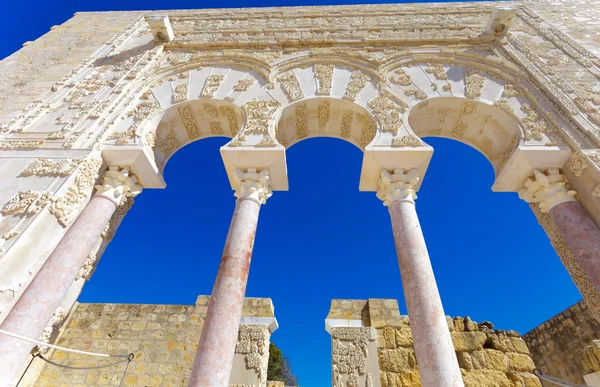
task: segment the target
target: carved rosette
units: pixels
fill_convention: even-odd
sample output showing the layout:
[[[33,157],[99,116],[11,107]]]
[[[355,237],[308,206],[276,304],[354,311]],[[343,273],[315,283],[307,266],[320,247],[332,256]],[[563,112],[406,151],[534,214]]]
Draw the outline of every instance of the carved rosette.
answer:
[[[142,188],[138,183],[137,178],[130,171],[129,167],[121,168],[117,166],[110,166],[108,170],[105,172],[100,185],[96,185],[96,195],[105,197],[114,202],[118,206],[125,203],[127,197],[135,197],[141,192]]]
[[[377,197],[383,201],[384,206],[389,206],[394,202],[399,200],[413,202],[417,197],[416,192],[414,188],[420,180],[416,169],[412,169],[408,171],[401,169],[395,169],[391,172],[382,168],[379,181],[379,188],[377,192]]]
[[[272,195],[272,191],[270,187],[270,179],[269,170],[266,168],[259,172],[258,173],[256,168],[250,168],[245,171],[238,168],[236,171],[236,177],[239,183],[239,186],[234,195],[240,200],[245,199],[249,199],[261,204],[265,204],[267,199]]]
[[[576,201],[575,196],[577,191],[568,190],[568,183],[566,177],[556,168],[550,168],[544,173],[536,169],[533,172],[534,176],[526,179],[523,185],[524,187],[519,192],[519,197],[529,203],[533,203],[538,204],[540,209],[543,213],[547,213],[555,206],[562,203],[572,201]]]

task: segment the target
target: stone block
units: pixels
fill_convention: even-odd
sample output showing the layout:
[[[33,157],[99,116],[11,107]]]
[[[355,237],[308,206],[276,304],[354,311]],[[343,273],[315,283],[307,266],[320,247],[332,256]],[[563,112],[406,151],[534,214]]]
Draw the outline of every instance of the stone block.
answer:
[[[464,327],[465,331],[474,332],[479,331],[479,328],[477,323],[472,320],[471,319],[468,315],[464,319]]]
[[[454,317],[453,319],[454,327],[456,332],[463,332],[465,329],[464,320],[463,318],[459,316],[460,317]]]
[[[485,353],[486,367],[490,369],[506,372],[508,371],[508,361],[506,356],[504,352],[498,350],[490,349],[485,349],[484,352]]]
[[[403,387],[421,387],[420,376],[418,370],[414,369],[414,370],[403,372],[400,377],[402,384]]]
[[[471,370],[473,369],[473,365],[471,357],[469,353],[467,352],[456,352],[457,358],[460,368],[467,370]]]
[[[417,364],[414,355],[414,350],[403,348],[395,348],[397,349],[379,350],[378,349],[381,371],[395,372],[398,373],[410,370]]]
[[[528,373],[524,373],[520,375],[522,378],[524,383],[524,387],[542,387],[541,381],[540,380],[536,375]]]
[[[533,372],[535,368],[535,364],[534,364],[532,359],[528,356],[523,354],[513,353],[507,353],[509,369],[513,371],[529,372]]]
[[[411,347],[415,344],[412,337],[412,333],[409,327],[402,327],[404,328],[396,329],[395,332],[395,337],[396,345],[400,347]]]
[[[526,343],[522,338],[518,337],[509,337],[509,339],[512,345],[517,353],[525,354],[529,355],[530,353],[529,349]]]
[[[460,352],[469,352],[483,349],[483,346],[486,341],[486,334],[481,332],[451,332],[451,335],[454,346],[455,351]]]
[[[505,373],[499,371],[491,370],[472,370],[474,371],[463,372],[463,380],[466,387],[515,387],[507,377]]]
[[[487,368],[486,358],[485,354],[485,350],[480,350],[478,351],[474,351],[470,353],[470,355],[474,370],[475,369],[483,369]]]
[[[392,349],[396,348],[397,344],[396,343],[396,332],[397,330],[391,327],[387,326],[383,329],[383,336],[385,344],[385,348]]]

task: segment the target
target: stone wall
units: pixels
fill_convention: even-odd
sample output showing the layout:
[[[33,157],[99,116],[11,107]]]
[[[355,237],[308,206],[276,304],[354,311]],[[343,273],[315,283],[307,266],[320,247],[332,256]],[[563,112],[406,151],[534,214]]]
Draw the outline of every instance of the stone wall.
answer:
[[[449,327],[464,381],[466,387],[540,387],[540,380],[532,373],[535,367],[526,344],[519,334],[513,331],[494,330],[491,322],[476,323],[468,317],[447,318]],[[400,315],[396,300],[369,299],[368,301],[358,300],[333,300],[331,310],[326,320],[328,328],[331,332],[344,326],[348,329],[364,329],[368,326],[376,332],[376,349],[379,372],[379,382],[382,387],[416,387],[421,385],[413,347],[413,341],[408,317]],[[334,371],[334,384],[340,371],[338,366]],[[332,332],[332,341],[338,340]],[[334,368],[337,359],[334,352]],[[371,354],[367,354],[367,363]],[[373,382],[373,386],[380,385]]]
[[[101,353],[124,354],[134,353],[135,357],[129,366],[122,386],[171,387],[185,386],[189,375],[209,300],[209,296],[199,296],[195,305],[139,305],[117,304],[77,304],[72,312],[55,344],[69,348]],[[232,386],[266,386],[266,372],[270,334],[276,327],[271,299],[247,298],[245,302],[242,322],[231,381]],[[38,367],[29,370],[26,380],[20,386],[50,387],[67,386],[87,387],[120,385],[125,363],[113,367],[93,370],[74,370],[56,367],[37,359],[32,363]],[[93,367],[111,362],[115,360],[82,355],[60,351],[52,351],[46,355],[52,361],[73,367]],[[258,352],[252,350],[255,345]]]
[[[584,375],[592,374],[600,371],[600,351],[598,347],[598,342],[593,342],[600,339],[600,323],[595,319],[584,300],[574,305],[524,335],[525,340],[531,350],[532,356],[538,369],[543,373],[578,384],[585,384]]]

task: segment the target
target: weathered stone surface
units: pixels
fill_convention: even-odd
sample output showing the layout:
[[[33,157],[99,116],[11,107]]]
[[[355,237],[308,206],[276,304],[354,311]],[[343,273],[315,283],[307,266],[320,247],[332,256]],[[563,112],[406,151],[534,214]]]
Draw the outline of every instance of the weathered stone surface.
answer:
[[[595,354],[592,345],[593,341],[600,338],[600,324],[595,318],[585,301],[581,301],[574,305],[524,335],[523,338],[531,352],[531,356],[540,372],[577,384],[586,384],[582,376],[600,370],[600,353]]]
[[[483,346],[486,341],[486,334],[481,332],[452,332],[451,335],[455,350],[459,352],[468,352],[483,349]]]
[[[535,365],[529,356],[523,354],[513,353],[507,353],[508,361],[508,366],[510,370],[517,371],[533,372]]]
[[[504,352],[496,350],[489,349],[484,350],[487,368],[505,372],[509,371],[508,370],[508,360]]]
[[[502,372],[493,370],[475,370],[467,372],[463,372],[463,380],[465,384],[465,387],[481,387],[485,386],[496,387],[513,387],[512,382],[508,378],[506,374]]]
[[[416,361],[414,356],[414,352],[412,349],[400,348],[385,350],[379,350],[380,368],[384,371],[389,371],[398,373],[412,369],[416,365]]]
[[[412,334],[409,327],[407,327],[403,329],[396,329],[395,331],[395,335],[396,345],[402,347],[412,347],[414,343],[413,341]]]
[[[456,352],[457,357],[460,368],[467,370],[467,371],[473,369],[473,363],[470,354],[467,352]]]

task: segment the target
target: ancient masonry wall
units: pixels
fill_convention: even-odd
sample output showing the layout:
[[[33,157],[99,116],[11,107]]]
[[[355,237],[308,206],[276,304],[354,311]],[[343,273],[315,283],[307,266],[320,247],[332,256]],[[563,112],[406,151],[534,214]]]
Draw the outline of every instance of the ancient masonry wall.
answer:
[[[543,373],[579,384],[585,384],[584,375],[592,374],[600,371],[600,350],[598,346],[600,338],[600,324],[594,317],[583,300],[574,305],[524,335],[524,338],[530,349],[537,368]]]
[[[539,379],[533,372],[535,368],[525,341],[514,331],[494,330],[491,322],[476,323],[468,317],[447,318],[458,360],[466,387],[541,387]],[[344,321],[351,326],[363,325],[360,327],[331,328],[333,347],[340,347],[336,342],[344,339],[336,336],[337,329],[375,329],[376,359],[379,365],[379,382],[371,375],[371,386],[392,387],[416,387],[421,385],[413,347],[413,342],[408,317],[400,315],[397,300],[370,299],[368,300],[333,300],[330,313],[327,319],[329,325]],[[358,374],[360,386],[361,371],[359,367],[351,370],[340,366],[346,363],[345,356],[353,354],[337,354],[333,352],[334,386],[337,387],[336,379],[340,373],[339,381],[354,378],[344,374],[344,370]],[[367,353],[365,359],[367,364],[374,358],[374,353]],[[351,347],[345,343],[346,348]]]
[[[50,31],[34,41],[25,43],[22,49],[0,61],[0,126],[8,121],[35,100],[47,92],[64,78],[68,77],[81,65],[112,38],[122,31],[139,17],[141,13],[125,12],[104,12],[102,13],[78,13],[63,24],[52,27]]]
[[[55,344],[70,348],[101,353],[122,354],[134,353],[135,357],[131,363],[123,382],[123,386],[168,387],[186,386],[209,301],[209,296],[199,296],[195,305],[141,305],[119,304],[76,304],[60,336]],[[273,306],[270,299],[246,298],[231,380],[231,384],[237,387],[264,387],[266,383],[266,372],[270,334],[274,320]],[[27,387],[47,387],[68,386],[87,387],[120,385],[125,363],[113,367],[93,370],[72,370],[45,364],[42,360],[36,359],[20,386]],[[93,357],[60,351],[51,351],[45,356],[54,362],[76,367],[93,367],[116,360]],[[260,357],[256,358],[253,346],[257,347]]]

